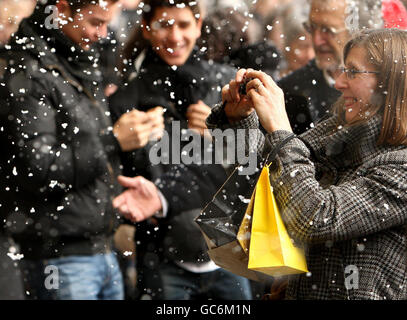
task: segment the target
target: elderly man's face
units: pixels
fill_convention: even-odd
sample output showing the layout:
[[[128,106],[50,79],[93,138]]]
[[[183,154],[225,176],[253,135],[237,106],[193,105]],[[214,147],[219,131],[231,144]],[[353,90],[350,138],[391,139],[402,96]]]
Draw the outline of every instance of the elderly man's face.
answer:
[[[309,19],[309,24],[311,31],[313,44],[315,52],[317,65],[320,69],[334,71],[342,64],[342,55],[343,49],[346,43],[350,38],[350,35],[345,26],[345,20],[347,16],[345,13],[346,7],[346,0],[330,0],[324,1],[318,0],[314,0],[311,5],[311,9]]]

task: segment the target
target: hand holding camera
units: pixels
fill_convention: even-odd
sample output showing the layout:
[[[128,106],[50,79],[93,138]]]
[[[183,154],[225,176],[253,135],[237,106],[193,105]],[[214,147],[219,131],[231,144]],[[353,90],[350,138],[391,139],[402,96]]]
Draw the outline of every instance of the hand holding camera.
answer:
[[[222,89],[222,101],[224,105],[224,109],[227,117],[230,123],[238,122],[243,119],[250,115],[254,110],[253,104],[250,100],[247,95],[247,86],[251,79],[246,77],[246,73],[250,70],[240,69],[237,73],[235,79],[233,80],[227,85]]]

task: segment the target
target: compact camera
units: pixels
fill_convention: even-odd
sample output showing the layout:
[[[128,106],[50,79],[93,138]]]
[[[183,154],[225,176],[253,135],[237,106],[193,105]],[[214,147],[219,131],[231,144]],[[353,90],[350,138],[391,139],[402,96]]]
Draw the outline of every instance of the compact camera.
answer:
[[[244,81],[240,84],[239,89],[239,94],[241,95],[245,95],[247,94],[246,87],[248,83],[249,82],[255,78],[246,78],[248,79],[244,79]]]

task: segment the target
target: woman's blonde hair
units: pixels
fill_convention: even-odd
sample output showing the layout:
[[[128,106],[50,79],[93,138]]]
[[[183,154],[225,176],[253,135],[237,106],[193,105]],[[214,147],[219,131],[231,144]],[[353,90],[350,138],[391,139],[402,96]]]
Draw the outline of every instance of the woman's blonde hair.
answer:
[[[383,116],[383,121],[380,135],[378,140],[378,144],[403,145],[407,145],[407,83],[406,79],[407,75],[407,32],[397,29],[378,29],[363,31],[350,40],[344,47],[344,62],[352,48],[358,47],[366,50],[367,62],[375,66],[378,85],[373,95],[371,103],[368,110],[370,116],[361,121],[367,121],[367,119],[380,112]],[[343,115],[345,111],[344,104],[340,99],[334,106],[334,111],[339,115]]]

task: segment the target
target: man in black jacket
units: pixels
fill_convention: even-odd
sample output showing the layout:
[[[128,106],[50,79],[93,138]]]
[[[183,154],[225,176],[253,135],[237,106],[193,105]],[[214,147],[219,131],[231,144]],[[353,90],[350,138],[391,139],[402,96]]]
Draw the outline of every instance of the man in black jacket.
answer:
[[[23,289],[19,267],[19,258],[21,257],[18,252],[17,248],[9,234],[6,234],[2,226],[3,222],[0,221],[0,300],[19,300],[24,299]],[[0,19],[0,82],[3,83],[2,78],[6,70],[5,69],[7,64],[6,60],[1,58],[6,52],[5,46],[13,33],[17,30],[19,24],[23,18],[28,16],[32,13],[34,6],[34,1],[28,0],[18,1],[10,1],[6,0],[1,2]],[[0,166],[0,171],[2,170]]]
[[[4,223],[2,218],[0,222],[0,300],[20,300],[24,299],[24,294],[21,273],[19,266],[19,254],[15,245],[9,234],[7,234],[3,227]],[[3,83],[3,76],[5,72],[6,60],[0,58],[0,83]],[[0,57],[4,55],[6,52],[5,48],[0,43]],[[3,169],[0,165],[0,173]],[[0,218],[4,216],[0,214]]]
[[[96,2],[90,0],[56,1],[49,0],[47,5],[56,4],[52,7],[38,4],[33,14],[23,21],[2,57],[6,62],[6,71],[0,87],[0,139],[3,150],[0,156],[1,210],[7,232],[11,232],[21,248],[28,295],[32,298],[45,299],[123,299],[122,277],[112,247],[112,237],[119,220],[112,206],[112,198],[121,190],[115,179],[119,172],[119,151],[141,147],[145,144],[152,129],[150,117],[143,113],[130,113],[123,117],[113,126],[109,114],[101,83],[102,77],[97,66],[97,55],[92,46],[100,37],[105,37],[107,24],[112,18],[117,7],[116,0]],[[49,7],[54,11],[53,19]]]
[[[295,71],[280,80],[278,84],[284,91],[286,103],[286,109],[294,132],[298,134],[304,132],[329,113],[331,107],[341,93],[334,88],[335,80],[339,72],[338,68],[342,65],[342,53],[344,45],[351,37],[353,33],[364,28],[376,28],[382,26],[381,9],[381,0],[359,0],[350,2],[343,0],[312,0],[309,20],[304,25],[311,34],[316,57],[304,67]]]
[[[134,79],[112,96],[109,102],[113,115],[117,118],[129,110],[136,108],[144,111],[156,106],[162,106],[166,110],[164,114],[169,144],[181,146],[177,152],[170,146],[168,158],[159,164],[152,165],[152,156],[155,146],[151,143],[147,148],[123,155],[124,173],[130,176],[141,175],[154,181],[156,185],[142,177],[130,178],[120,177],[119,181],[126,187],[132,187],[135,197],[132,207],[152,212],[162,211],[153,217],[147,216],[140,219],[127,215],[131,220],[139,222],[146,220],[136,225],[137,267],[140,293],[148,294],[154,299],[172,299],[177,300],[205,298],[224,299],[250,299],[251,293],[248,280],[219,268],[210,260],[206,253],[207,248],[201,233],[194,221],[200,210],[210,200],[226,178],[225,171],[221,164],[177,163],[177,159],[182,158],[181,150],[187,143],[181,140],[182,131],[192,130],[191,135],[200,142],[204,141],[205,120],[210,111],[210,106],[220,101],[220,89],[234,77],[235,71],[229,67],[209,63],[199,57],[199,52],[194,48],[201,31],[201,21],[198,2],[153,0],[143,2],[150,10],[143,13],[143,36],[151,43],[141,54],[133,65],[139,66]],[[151,201],[144,201],[144,194],[152,194]],[[163,160],[167,155],[161,154]]]

